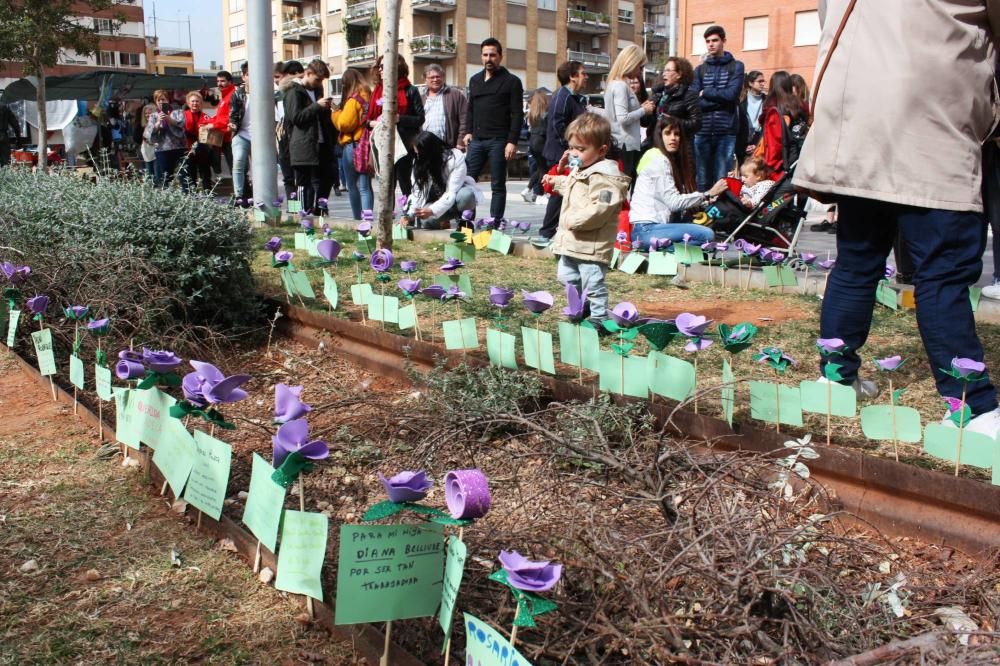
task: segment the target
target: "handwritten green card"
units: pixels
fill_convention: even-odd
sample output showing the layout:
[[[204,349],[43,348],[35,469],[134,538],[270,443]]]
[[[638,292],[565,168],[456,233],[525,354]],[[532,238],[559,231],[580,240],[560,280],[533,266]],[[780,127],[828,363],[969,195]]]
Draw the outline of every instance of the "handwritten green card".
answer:
[[[887,280],[880,280],[877,285],[876,290],[876,302],[881,304],[894,310],[898,310],[898,292],[892,288]]]
[[[351,284],[351,295],[352,301],[355,305],[364,306],[373,295],[372,287],[369,283]]]
[[[1000,444],[986,435],[966,429],[961,438],[961,464],[987,469],[991,468],[997,449]],[[959,430],[956,426],[932,423],[927,425],[924,431],[924,450],[928,454],[941,459],[954,462],[958,448]]]
[[[16,340],[16,334],[21,312],[20,310],[9,310],[9,316],[6,340],[6,345],[10,348],[14,347]]]
[[[720,393],[724,414],[728,424],[732,426],[734,408],[735,404],[735,377],[728,359],[723,358],[723,363],[721,380],[724,385]]]
[[[645,357],[637,356],[622,357],[614,352],[601,350],[599,360],[599,388],[603,391],[643,398],[648,398],[648,375],[646,367],[648,362]]]
[[[521,326],[521,335],[525,365],[555,375],[552,334],[537,328],[529,328]]]
[[[470,317],[458,320],[443,321],[443,331],[447,350],[478,349],[479,345],[475,318]]]
[[[276,552],[277,538],[285,499],[286,489],[272,480],[273,467],[255,452],[252,459],[252,471],[249,489],[242,521],[250,530],[272,553]]]
[[[281,545],[278,555],[275,589],[303,595],[322,601],[323,595],[321,580],[322,567],[326,554],[329,519],[325,514],[286,510],[282,520]]]
[[[751,413],[752,418],[770,423],[777,423],[798,426],[803,425],[801,402],[799,388],[795,386],[787,386],[770,382],[750,381]],[[778,389],[776,394],[776,385]]]
[[[874,440],[895,440],[903,442],[914,443],[920,442],[922,438],[921,418],[918,411],[910,407],[886,405],[873,405],[862,408],[861,413],[861,423],[863,434],[868,438]]]
[[[353,624],[434,616],[442,597],[444,557],[443,526],[433,523],[422,523],[418,525],[341,525],[339,546],[335,624]]]
[[[490,363],[496,366],[512,369],[517,369],[516,352],[516,340],[515,336],[505,332],[494,329],[487,329],[487,350]]]
[[[488,250],[498,252],[505,255],[510,253],[513,241],[512,235],[511,236],[499,231],[494,231],[491,235],[487,248]]]
[[[112,378],[110,369],[95,363],[94,369],[95,383],[95,388],[98,395],[101,400],[107,401],[113,399],[112,388]]]
[[[672,276],[677,274],[678,264],[677,260],[673,253],[662,251],[654,251],[649,253],[647,274],[656,275]]]
[[[827,414],[829,404],[829,413],[833,416],[852,418],[857,415],[857,395],[852,387],[836,383],[812,381],[801,381],[800,385],[801,407],[804,412]]]
[[[466,638],[466,653],[465,664],[472,666],[531,666],[529,661],[517,650],[512,646],[507,638],[490,625],[476,617],[463,612]]]
[[[621,258],[621,252],[619,248],[615,247],[613,251],[609,267],[612,270],[616,268]]]
[[[559,322],[559,333],[560,359],[562,363],[575,367],[580,367],[582,358],[582,368],[596,372],[599,370],[599,337],[597,331],[589,326],[577,325],[567,322]]]
[[[440,610],[438,615],[439,623],[443,630],[446,641],[450,639],[452,620],[457,596],[463,576],[465,563],[467,556],[467,546],[453,534],[448,538],[446,559]]]
[[[256,222],[267,222],[267,214],[263,210],[255,209],[253,211],[253,220]]]
[[[78,390],[85,390],[85,377],[84,364],[82,360],[74,354],[71,354],[70,359],[70,381]]]
[[[777,266],[771,265],[763,267],[763,273],[769,287],[782,286],[797,286],[798,282],[795,270],[787,266]]]
[[[52,338],[51,329],[45,329],[31,333],[38,364],[40,375],[45,376],[55,375],[57,371],[52,342]]]
[[[117,440],[129,447],[137,450],[141,448],[138,426],[139,419],[135,407],[134,391],[116,386],[113,390],[116,410],[116,421],[115,434]]]
[[[287,213],[300,213],[302,209],[300,201],[296,200],[289,200],[287,203]]]
[[[194,464],[195,447],[192,435],[184,426],[180,419],[168,418],[165,425],[167,431],[154,452],[153,461],[166,479],[175,497],[180,497]]]
[[[176,420],[169,415],[169,410],[177,402],[174,398],[156,388],[133,392],[130,398],[130,407],[134,407],[137,420],[136,425],[141,441],[154,449],[158,447],[166,436],[168,422]]]
[[[323,271],[324,281],[323,293],[332,310],[336,310],[339,300],[339,293],[336,281],[332,277],[326,270]]]
[[[221,516],[229,478],[232,453],[231,446],[200,431],[195,431],[194,436],[195,453],[193,466],[183,498],[207,515],[217,520]]]
[[[398,297],[394,296],[386,296],[379,293],[375,293],[367,300],[368,314],[369,319],[376,321],[383,321],[387,323],[397,323],[399,319],[399,308],[400,302]]]
[[[696,384],[696,375],[694,365],[687,361],[652,350],[647,358],[648,386],[653,393],[673,400],[682,401],[694,395]]]

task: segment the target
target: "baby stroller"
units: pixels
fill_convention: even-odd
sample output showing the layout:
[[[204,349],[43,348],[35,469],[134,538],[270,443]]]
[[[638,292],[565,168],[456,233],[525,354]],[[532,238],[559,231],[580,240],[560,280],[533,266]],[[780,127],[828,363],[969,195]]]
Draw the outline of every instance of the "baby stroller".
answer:
[[[792,251],[798,239],[806,213],[791,183],[795,163],[777,182],[757,206],[751,209],[744,206],[738,196],[729,190],[725,191],[705,211],[717,239],[731,244],[740,239],[778,251],[788,253]]]

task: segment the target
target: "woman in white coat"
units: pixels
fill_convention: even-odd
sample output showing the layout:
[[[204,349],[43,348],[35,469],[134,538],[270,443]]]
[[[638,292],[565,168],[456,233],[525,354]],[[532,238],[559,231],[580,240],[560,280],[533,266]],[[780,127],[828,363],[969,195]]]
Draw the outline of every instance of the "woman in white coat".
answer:
[[[475,211],[476,206],[485,200],[473,179],[467,175],[464,153],[449,146],[436,135],[422,130],[413,140],[413,155],[412,192],[408,199],[400,224],[407,226],[413,224],[416,228],[435,229],[449,228],[451,219],[461,220],[462,213],[468,210]]]

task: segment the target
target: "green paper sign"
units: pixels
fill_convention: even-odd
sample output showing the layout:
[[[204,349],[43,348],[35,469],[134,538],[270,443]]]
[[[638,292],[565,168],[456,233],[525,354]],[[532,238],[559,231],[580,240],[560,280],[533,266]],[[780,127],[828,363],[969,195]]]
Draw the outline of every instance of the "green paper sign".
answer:
[[[417,316],[416,308],[415,304],[412,303],[398,309],[397,318],[397,325],[402,330],[407,330],[416,326]]]
[[[477,331],[476,320],[470,317],[459,320],[451,320],[443,322],[443,329],[445,340],[446,350],[478,349],[479,345]]]
[[[447,243],[444,247],[444,255],[445,259],[453,258],[458,259],[467,264],[475,260],[476,256],[476,251],[474,245],[470,243]]]
[[[51,329],[45,329],[31,333],[31,335],[35,350],[40,374],[43,376],[55,375],[57,371],[52,342]]]
[[[71,354],[70,359],[70,381],[78,390],[85,390],[85,377],[84,364],[82,360],[74,354]]]
[[[763,273],[769,287],[784,286],[797,286],[798,282],[795,270],[787,266],[777,266],[771,265],[763,267]]]
[[[453,275],[440,274],[435,278],[435,283],[440,285],[447,289],[456,286],[466,294],[467,298],[472,298],[473,292],[471,281],[467,274]]]
[[[724,386],[721,390],[720,395],[724,414],[728,424],[732,426],[734,408],[735,404],[735,377],[728,359],[723,359],[722,375],[721,379]]]
[[[648,362],[645,357],[637,356],[623,357],[611,351],[601,351],[599,358],[599,390],[642,398],[648,398],[648,374],[646,368]]]
[[[409,240],[409,235],[407,229],[401,225],[397,224],[392,224],[392,240],[396,240],[405,241]]]
[[[874,405],[861,408],[861,424],[864,435],[868,438],[874,440],[897,440],[902,442],[917,443],[921,441],[922,437],[921,419],[918,411],[912,408],[903,406],[896,406],[894,411],[892,405]]]
[[[511,369],[517,369],[516,352],[516,338],[511,334],[494,329],[487,329],[486,334],[488,356],[491,364],[499,367],[503,367]]]
[[[307,242],[308,236],[303,232],[296,232],[294,235],[294,250],[307,250]]]
[[[180,497],[194,464],[194,441],[192,436],[184,426],[182,420],[168,417],[165,424],[167,431],[154,452],[153,461],[166,479],[175,497]]]
[[[596,330],[588,326],[575,325],[568,322],[559,322],[560,359],[562,363],[575,367],[580,367],[582,361],[582,368],[596,372],[599,370],[599,360],[600,356],[599,337]]]
[[[21,312],[20,310],[10,310],[9,313],[8,327],[6,339],[6,344],[9,348],[13,348],[15,344],[17,329]]]
[[[339,293],[336,281],[332,277],[326,270],[323,271],[324,279],[323,294],[330,305],[332,310],[336,310],[339,300]]]
[[[232,453],[231,446],[200,431],[194,431],[194,463],[183,498],[204,513],[217,520],[221,516],[229,478]]]
[[[301,206],[301,202],[297,200],[289,200],[287,203],[287,213],[300,213],[302,209]]]
[[[630,252],[622,262],[619,268],[620,271],[630,274],[635,274],[642,266],[646,260],[644,256],[637,252]]]
[[[259,209],[254,208],[253,213],[253,220],[256,222],[267,222],[267,216],[265,212]]]
[[[134,392],[125,388],[115,387],[113,390],[116,409],[116,423],[115,434],[118,441],[133,449],[140,450],[140,439],[138,427],[139,417],[135,410],[135,399]]]
[[[751,413],[752,418],[770,423],[775,423],[780,415],[780,423],[795,426],[803,426],[800,393],[798,387],[792,387],[770,382],[750,381]],[[779,388],[776,396],[775,386]]]
[[[446,641],[450,639],[452,620],[458,592],[462,581],[467,553],[467,546],[453,534],[448,538],[446,559],[440,610],[438,616],[440,625],[443,629]]]
[[[443,526],[435,523],[424,523],[417,525],[341,525],[339,545],[335,624],[354,624],[434,616],[442,597],[444,554]]]
[[[536,328],[529,328],[521,326],[521,335],[525,365],[555,375],[552,334]]]
[[[248,528],[272,553],[276,552],[278,531],[280,527],[286,489],[272,480],[273,468],[259,454],[253,453],[252,472],[248,494],[242,520]]]
[[[94,370],[96,392],[101,400],[107,401],[113,399],[112,386],[112,378],[110,369],[95,363]]]
[[[987,469],[992,466],[999,445],[997,441],[983,434],[967,430],[962,435],[960,464]],[[955,426],[938,423],[931,423],[924,429],[924,451],[930,455],[951,462],[955,462],[958,445],[959,429]]]
[[[613,250],[612,257],[609,266],[610,269],[615,269],[619,262],[621,256],[621,252],[619,248],[615,247]]]
[[[322,258],[318,250],[318,242],[322,239],[314,235],[312,236],[307,236],[306,241],[306,249],[309,257]]]
[[[368,300],[368,318],[375,321],[383,321],[389,323],[397,323],[399,318],[399,298],[395,296],[385,296],[381,294],[373,294]]]
[[[664,251],[649,252],[647,274],[654,275],[672,276],[677,274],[678,264],[676,257],[671,253]]]
[[[490,237],[487,247],[488,250],[498,252],[505,255],[510,253],[513,241],[513,237],[499,231],[493,231]]]
[[[991,481],[993,485],[1000,485],[1000,449],[995,451],[992,467],[992,477]]]
[[[304,595],[322,601],[323,595],[321,580],[322,566],[326,555],[329,519],[325,514],[286,510],[282,521],[281,546],[278,556],[275,588],[287,592]]]
[[[806,412],[826,414],[829,406],[829,413],[833,416],[852,418],[857,415],[857,398],[856,393],[852,387],[836,383],[812,381],[801,381],[800,388],[801,409]]]
[[[978,311],[979,304],[981,299],[982,292],[982,288],[978,287],[970,287],[969,292],[971,306],[974,313]]]
[[[372,286],[368,283],[363,283],[359,284],[351,284],[351,296],[353,304],[360,306],[365,306],[373,295]]]
[[[168,435],[167,422],[177,420],[169,415],[169,409],[177,402],[174,398],[156,388],[145,390],[133,391],[129,399],[129,407],[133,408],[137,421],[135,425],[141,441],[152,448],[156,449]]]
[[[649,389],[655,394],[678,401],[682,401],[694,395],[696,387],[696,375],[694,365],[687,361],[652,350],[647,358],[647,379]]]
[[[876,290],[876,302],[877,302],[893,310],[898,310],[898,292],[892,288],[887,280],[880,280],[877,285]]]
[[[675,258],[677,262],[689,265],[698,263],[702,263],[705,259],[704,253],[700,248],[682,243],[673,244]]]
[[[465,663],[470,666],[531,666],[530,662],[517,650],[510,643],[508,639],[491,626],[478,618],[467,613],[463,613],[466,638],[466,654]]]
[[[301,271],[293,271],[286,269],[289,279],[294,291],[293,295],[297,294],[304,298],[315,298],[315,293],[306,273]]]

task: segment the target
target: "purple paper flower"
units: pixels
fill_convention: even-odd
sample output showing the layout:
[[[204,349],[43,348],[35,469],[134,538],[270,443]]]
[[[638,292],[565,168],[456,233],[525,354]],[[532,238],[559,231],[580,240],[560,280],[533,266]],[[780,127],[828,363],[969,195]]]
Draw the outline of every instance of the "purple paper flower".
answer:
[[[8,262],[4,262],[0,264],[0,269],[9,282],[15,287],[24,283],[30,275],[31,271],[30,267],[26,265],[18,267]]]
[[[651,238],[650,240],[649,247],[650,251],[664,251],[668,249],[673,245],[673,241],[668,238]]]
[[[800,254],[800,258],[803,264],[807,265],[812,265],[815,261],[817,257],[814,253],[803,252]]]
[[[328,198],[321,197],[317,199],[317,206],[322,209],[327,209],[328,207]]]
[[[283,197],[280,197],[280,196],[272,200],[272,205],[275,207],[280,207],[284,201]]]
[[[628,234],[623,231],[619,231],[616,236],[616,241],[619,243],[626,243],[628,240]]]
[[[578,324],[583,320],[585,316],[587,300],[586,299],[587,295],[585,290],[582,295],[579,290],[572,284],[566,284],[566,294],[568,305],[563,309],[562,314],[568,318],[573,324]]]
[[[779,252],[771,251],[769,256],[769,260],[774,264],[779,264],[783,263],[785,259],[785,255]]]
[[[474,210],[466,210],[462,212],[461,217],[464,221],[469,221],[473,220],[474,216]]]
[[[690,339],[683,349],[688,352],[697,352],[708,348],[713,345],[713,340],[701,337],[698,337]]]
[[[312,219],[308,215],[304,215],[301,220],[300,223],[303,229],[308,232],[310,231],[314,231],[314,223]]]
[[[682,242],[685,244],[690,244],[692,240],[692,236],[688,233],[684,233],[682,236]]]
[[[292,200],[296,200],[297,198],[297,193],[295,192],[293,192],[289,194],[289,199]]]
[[[64,314],[67,319],[77,321],[83,320],[89,314],[89,306],[75,305],[74,306],[70,306],[64,309]]]
[[[549,292],[545,291],[528,292],[522,289],[522,297],[526,308],[532,313],[537,315],[542,313],[551,308],[554,302],[554,298]]]
[[[293,420],[301,418],[311,411],[311,407],[301,401],[300,397],[304,386],[290,386],[284,383],[280,383],[275,386],[275,409],[274,422],[283,424]]]
[[[816,265],[821,268],[825,270],[829,270],[833,268],[836,262],[835,259],[828,259],[826,260],[818,261]]]
[[[372,226],[371,222],[364,221],[366,222],[362,222],[356,226],[356,232],[363,237],[367,238],[371,234]]]
[[[425,470],[417,471],[404,471],[388,478],[378,472],[378,477],[385,489],[390,501],[394,503],[415,502],[424,499],[432,486],[432,482],[427,476]]]
[[[26,300],[26,304],[30,311],[37,315],[43,315],[47,309],[49,304],[49,298],[44,295],[37,295]]]
[[[884,272],[884,276],[887,280],[892,278],[896,273],[896,268],[890,265],[886,265]]]
[[[402,272],[407,273],[411,273],[416,272],[417,268],[417,264],[415,261],[408,260],[400,262],[400,268]]]
[[[714,253],[717,247],[716,243],[710,241],[702,244],[700,248],[703,252]]]
[[[443,295],[441,299],[446,301],[455,299],[464,300],[467,298],[465,292],[461,291],[459,287],[455,286],[450,286],[447,290]]]
[[[675,324],[679,332],[688,337],[702,337],[707,329],[714,321],[706,318],[706,317],[685,312],[678,315],[675,320]]]
[[[316,245],[316,251],[325,261],[332,262],[336,261],[342,248],[340,244],[336,240],[330,239],[322,239]]]
[[[404,210],[407,205],[409,199],[407,195],[400,195],[397,199],[397,207]]]
[[[942,398],[946,404],[949,415],[953,414],[964,408],[964,405],[962,400],[958,398],[951,397],[947,397],[947,396]]]
[[[500,286],[491,285],[489,288],[489,299],[490,303],[499,308],[506,308],[514,296],[514,291]]]
[[[226,378],[214,365],[199,361],[191,360],[190,365],[194,368],[194,372],[185,375],[182,381],[182,389],[186,399],[194,405],[202,407],[208,404],[221,404],[234,403],[247,398],[247,393],[238,387],[251,379],[250,375],[234,375]]]
[[[518,221],[516,222],[512,222],[512,226],[517,230],[523,233],[529,232],[531,228],[531,223],[527,221]]]
[[[297,453],[308,460],[321,460],[329,457],[329,450],[326,442],[319,440],[308,441],[308,424],[305,419],[296,419],[284,423],[272,438],[273,450],[273,464],[275,468],[280,467],[285,458],[292,453]]]
[[[371,209],[364,209],[361,215],[362,221],[370,222],[374,222],[374,211]]]
[[[142,363],[132,360],[128,360],[122,359],[117,362],[115,366],[115,373],[118,378],[125,381],[137,379],[145,376],[146,370]]]
[[[729,246],[729,244],[725,242],[719,242],[717,243],[716,244],[716,250],[719,252],[724,252],[728,250]]]
[[[445,264],[440,267],[440,270],[444,272],[452,272],[464,267],[465,264],[460,259],[454,258],[447,258]]]
[[[491,496],[487,479],[480,469],[450,470],[445,477],[445,496],[450,515],[455,519],[474,520],[485,516],[489,511],[491,504]]]
[[[274,255],[274,259],[277,264],[286,264],[292,260],[294,256],[292,252],[288,251],[279,251]]]
[[[128,349],[124,349],[118,352],[118,358],[121,360],[125,360],[141,364],[143,363],[143,357],[141,353],[133,350]]]
[[[516,551],[505,551],[501,550],[498,558],[503,568],[506,572],[508,581],[512,587],[524,591],[535,593],[547,591],[554,587],[560,578],[563,565],[553,564],[549,561],[531,561],[521,555]]]
[[[384,273],[389,271],[393,264],[393,256],[391,251],[385,248],[374,251],[371,256],[370,263],[373,270],[380,273]]]
[[[759,363],[766,363],[779,372],[783,373],[788,366],[797,366],[797,361],[783,352],[780,348],[774,347],[763,348],[760,353],[753,357]]]
[[[846,344],[841,338],[832,338],[828,339],[824,338],[818,338],[816,344],[820,351],[823,355],[842,354],[846,349]]]
[[[639,316],[638,310],[635,305],[629,302],[621,302],[614,307],[610,313],[611,317],[618,326],[622,328],[632,328],[637,324]]]
[[[110,318],[104,318],[97,320],[92,320],[87,323],[87,329],[94,335],[99,337],[107,334],[110,327]]]
[[[438,300],[442,300],[446,292],[445,288],[440,285],[432,284],[420,290],[420,292],[423,296]]]
[[[282,245],[282,238],[275,236],[270,239],[265,245],[264,248],[269,251],[273,254],[277,252],[281,249]]]
[[[484,228],[491,227],[495,221],[495,217],[486,217],[481,219],[475,224],[479,228]]]
[[[892,356],[882,359],[876,359],[875,362],[879,369],[885,371],[896,371],[903,363],[903,358],[899,355]]]
[[[165,374],[176,370],[184,361],[173,352],[166,350],[151,350],[143,347],[142,356],[143,363],[152,371],[161,374]]]
[[[420,292],[421,280],[416,280],[405,278],[398,281],[397,286],[405,293],[411,297]]]
[[[956,378],[964,380],[971,379],[974,375],[979,375],[985,372],[986,368],[984,363],[967,358],[954,357],[951,362],[951,368]]]
[[[322,227],[322,232],[325,237],[329,237],[332,233],[332,229],[329,224],[330,223],[324,223]]]
[[[738,248],[747,256],[752,256],[758,253],[762,246],[745,241],[743,241],[742,246]]]

